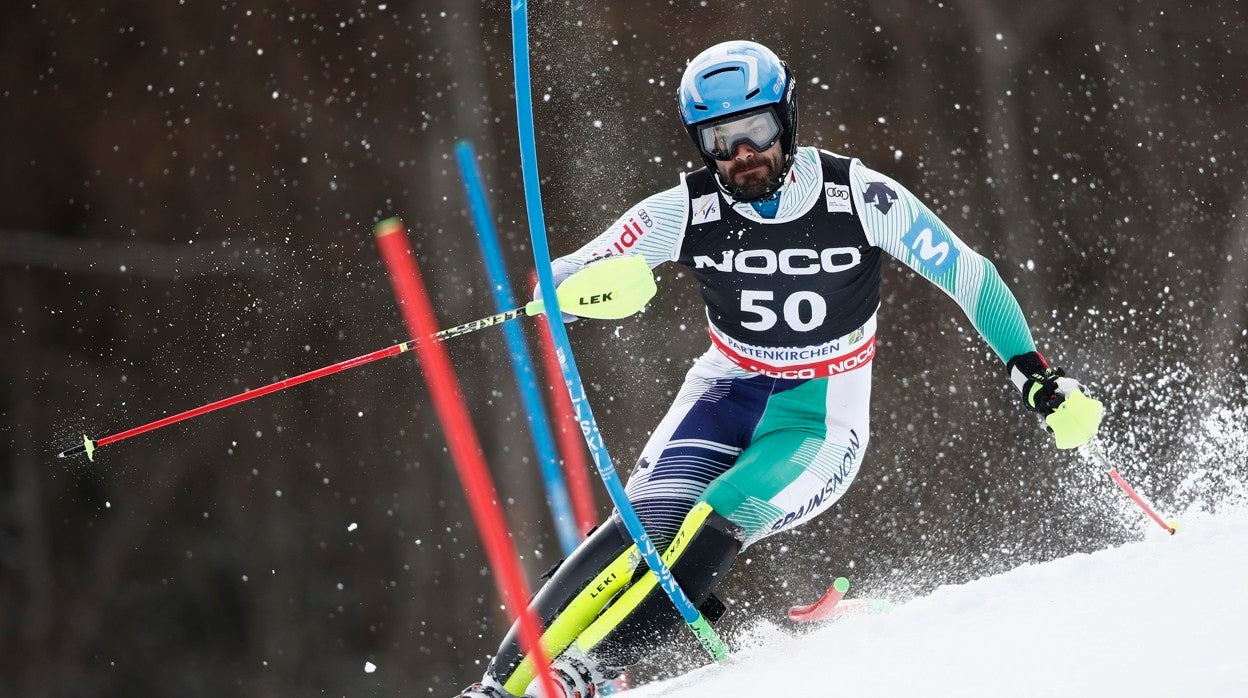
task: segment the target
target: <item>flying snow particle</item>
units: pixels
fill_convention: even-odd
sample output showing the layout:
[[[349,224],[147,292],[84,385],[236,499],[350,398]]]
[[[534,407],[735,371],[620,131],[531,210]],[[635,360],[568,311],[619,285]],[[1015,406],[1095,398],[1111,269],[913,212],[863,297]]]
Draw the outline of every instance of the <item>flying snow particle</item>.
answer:
[[[367,673],[372,673],[376,671],[377,667],[371,662],[366,662],[364,666],[364,671]]]
[[[348,531],[355,531],[358,527],[357,523],[353,522],[352,521],[347,528]]]

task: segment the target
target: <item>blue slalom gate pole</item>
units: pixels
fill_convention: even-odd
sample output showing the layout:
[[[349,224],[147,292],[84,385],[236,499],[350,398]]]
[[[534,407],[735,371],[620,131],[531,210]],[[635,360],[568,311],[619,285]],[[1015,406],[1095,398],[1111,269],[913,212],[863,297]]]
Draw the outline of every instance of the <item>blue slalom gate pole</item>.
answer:
[[[527,0],[512,0],[512,38],[518,125],[524,189],[534,259],[551,332],[566,385],[597,471],[637,548],[682,617],[714,660],[721,661],[727,657],[727,649],[722,640],[680,587],[651,540],[629,500],[604,444],[577,369],[559,307],[554,284],[541,200],[532,106],[528,40]]]
[[[529,352],[520,325],[508,322],[503,328],[513,369],[532,437],[557,535],[564,555],[570,555],[578,546],[580,539],[567,488],[560,469],[557,451]],[[471,144],[463,140],[456,145],[456,154],[483,256],[496,308],[501,312],[517,306],[507,275],[505,263],[490,213],[488,203],[475,162],[475,155]]]

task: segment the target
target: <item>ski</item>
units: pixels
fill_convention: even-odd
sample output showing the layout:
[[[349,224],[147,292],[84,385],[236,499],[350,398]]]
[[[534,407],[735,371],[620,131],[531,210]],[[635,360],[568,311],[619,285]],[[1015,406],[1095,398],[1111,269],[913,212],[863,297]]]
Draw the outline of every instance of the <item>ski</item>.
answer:
[[[793,606],[788,611],[788,618],[793,622],[806,623],[838,619],[859,615],[885,613],[891,610],[892,604],[884,599],[843,599],[850,586],[849,580],[844,577],[837,577],[830,588],[814,604]]]

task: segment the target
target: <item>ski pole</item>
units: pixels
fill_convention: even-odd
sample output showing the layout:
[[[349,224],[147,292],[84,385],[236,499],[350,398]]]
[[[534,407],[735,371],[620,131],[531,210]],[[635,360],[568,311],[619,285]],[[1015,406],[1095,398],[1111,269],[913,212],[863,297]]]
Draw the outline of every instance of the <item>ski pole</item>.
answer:
[[[654,278],[643,258],[637,257],[619,257],[603,260],[587,267],[564,280],[555,291],[555,300],[559,305],[574,308],[578,316],[600,319],[616,319],[628,316],[643,307],[655,293]],[[251,390],[96,440],[83,435],[83,443],[62,451],[57,457],[63,458],[84,453],[92,460],[94,451],[101,447],[220,409],[411,350],[421,340],[417,338]],[[526,305],[440,331],[430,337],[435,340],[443,340],[509,321],[523,315],[535,315],[546,311],[543,300],[532,300]]]
[[[83,435],[83,443],[62,451],[57,457],[64,458],[85,453],[91,461],[95,450],[116,442],[272,393],[411,350],[418,344],[419,339],[410,339],[404,342],[272,383],[268,385],[213,402],[96,440]],[[530,313],[525,306],[443,330],[431,337],[436,340],[442,340],[502,323]]]
[[[1136,503],[1147,516],[1172,535],[1177,531],[1177,522],[1168,522],[1161,518],[1154,510],[1126,481],[1109,461],[1097,440],[1093,439],[1079,448],[1082,453],[1100,467],[1106,470],[1111,479],[1115,482],[1132,501]]]

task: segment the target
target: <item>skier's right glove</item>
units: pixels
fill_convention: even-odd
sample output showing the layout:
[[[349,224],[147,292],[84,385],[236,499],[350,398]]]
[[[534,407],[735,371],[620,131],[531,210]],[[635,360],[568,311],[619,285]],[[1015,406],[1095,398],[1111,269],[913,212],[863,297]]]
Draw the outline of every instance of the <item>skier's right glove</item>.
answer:
[[[1074,379],[1067,377],[1063,369],[1050,367],[1045,359],[1037,352],[1030,352],[1012,358],[1007,365],[1012,381],[1020,392],[1027,408],[1043,415],[1049,432],[1053,434],[1058,449],[1072,449],[1086,444],[1095,437],[1103,416],[1103,404],[1083,393],[1083,387]]]
[[[574,273],[580,269],[580,267],[557,263],[561,260],[557,260],[552,266],[552,273],[554,285],[557,289],[560,284]],[[565,311],[561,307],[561,319],[564,324],[568,324],[576,321],[579,317]],[[543,293],[540,283],[535,283],[532,293],[532,300],[539,301],[543,299]]]
[[[635,314],[643,308],[657,291],[653,273],[643,256],[606,255],[592,260],[579,267],[565,264],[558,259],[552,270],[564,323],[569,322],[568,316],[616,320]],[[541,293],[540,284],[534,289],[535,301],[540,300]]]

